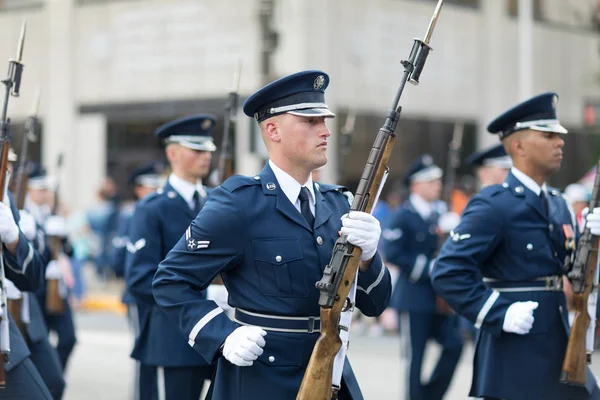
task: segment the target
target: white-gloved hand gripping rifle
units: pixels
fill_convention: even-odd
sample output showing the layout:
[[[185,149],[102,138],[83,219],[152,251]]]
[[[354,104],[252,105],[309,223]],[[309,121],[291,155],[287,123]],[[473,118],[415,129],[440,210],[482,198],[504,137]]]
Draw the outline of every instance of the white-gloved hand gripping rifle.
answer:
[[[360,261],[361,249],[348,243],[347,238],[342,235],[334,245],[331,260],[325,268],[323,277],[316,285],[320,292],[319,303],[320,307],[321,332],[313,350],[296,400],[329,400],[336,397],[339,387],[333,386],[334,361],[340,351],[345,351],[347,346],[340,337],[342,331],[347,342],[347,327],[340,323],[341,314],[354,308],[353,300],[349,297],[354,288]],[[439,0],[423,40],[415,39],[408,59],[403,61],[404,72],[391,108],[387,113],[384,125],[380,128],[369,156],[352,203],[350,210],[371,213],[389,172],[388,162],[395,141],[395,131],[401,112],[400,99],[407,81],[417,86],[428,55],[432,49],[429,43],[443,4],[443,0]]]
[[[594,347],[593,341],[595,334],[596,304],[598,292],[598,273],[597,268],[600,237],[592,235],[590,229],[586,228],[580,238],[577,246],[577,250],[572,269],[568,275],[572,285],[573,301],[575,312],[564,359],[560,378],[561,382],[573,385],[582,386],[586,384],[587,364],[591,364],[591,357]],[[595,179],[589,206],[590,213],[595,208],[600,206],[600,161],[597,165]]]

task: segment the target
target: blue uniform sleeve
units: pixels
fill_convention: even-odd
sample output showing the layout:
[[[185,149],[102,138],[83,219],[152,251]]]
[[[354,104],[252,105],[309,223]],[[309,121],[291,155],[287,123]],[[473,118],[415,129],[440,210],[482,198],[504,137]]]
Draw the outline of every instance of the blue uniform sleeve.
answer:
[[[150,202],[143,202],[138,204],[134,213],[130,230],[129,242],[127,244],[127,249],[125,273],[125,281],[130,294],[140,303],[154,305],[155,303],[152,293],[152,280],[159,264],[162,260],[166,250],[163,248],[162,231],[161,227],[162,221],[158,212]]]
[[[176,324],[188,339],[188,343],[208,362],[212,362],[217,355],[220,347],[228,335],[238,326],[227,317],[214,301],[205,299],[201,292],[209,286],[215,276],[222,272],[237,267],[243,258],[244,248],[244,221],[234,202],[232,193],[221,187],[213,190],[206,203],[184,235],[160,264],[153,281],[153,292],[157,303]],[[223,281],[227,287],[227,281],[225,276]]]
[[[491,204],[488,198],[478,195],[471,200],[464,212],[459,225],[451,234],[450,238],[445,242],[435,263],[432,272],[432,285],[437,294],[444,298],[453,309],[473,322],[476,328],[485,329],[497,336],[501,333],[505,314],[508,307],[512,302],[504,297],[497,291],[487,288],[482,280],[483,275],[481,269],[487,259],[494,250],[500,241],[504,227],[503,213]]]
[[[379,316],[385,309],[389,302],[391,294],[391,279],[390,274],[383,262],[380,255],[377,252],[368,270],[358,273],[358,277],[356,297],[356,304],[363,314],[370,317]]]
[[[3,251],[5,263],[5,271],[6,277],[12,281],[19,290],[24,291],[29,291],[33,292],[43,285],[45,270],[45,264],[43,259],[34,249],[31,243],[27,239],[24,234],[19,232],[19,242],[17,248],[16,256],[13,255],[4,247]]]
[[[113,238],[111,251],[110,264],[117,277],[122,278],[125,274],[125,268],[127,249],[127,244],[130,240],[128,232],[130,219],[122,216],[116,236]]]
[[[403,275],[407,276],[409,281],[413,283],[427,281],[430,279],[429,272],[432,260],[430,256],[423,254],[419,254],[409,247],[409,238],[413,237],[415,233],[406,219],[406,214],[401,211],[393,214],[389,224],[383,232],[383,251],[385,259],[390,263],[399,267]]]

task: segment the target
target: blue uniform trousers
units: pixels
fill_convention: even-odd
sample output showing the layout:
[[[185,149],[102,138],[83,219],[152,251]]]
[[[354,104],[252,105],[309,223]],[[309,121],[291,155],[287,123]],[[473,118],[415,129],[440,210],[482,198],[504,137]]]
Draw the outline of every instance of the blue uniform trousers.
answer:
[[[152,397],[141,397],[141,400],[198,400],[202,392],[204,385],[204,381],[212,379],[213,367],[152,367],[154,370],[148,370],[146,375],[140,377],[142,383],[144,387],[153,387]],[[147,379],[153,374],[155,378],[151,383],[142,381],[143,379]]]
[[[15,400],[52,400],[52,397],[39,373],[30,359],[27,358],[6,373],[6,388],[0,390],[0,399]]]
[[[459,327],[459,321],[456,315],[445,316],[434,313],[408,311],[400,313],[400,323],[402,331],[403,345],[403,352],[408,361],[407,370],[408,378],[407,399],[414,400],[441,400],[449,386],[462,351],[462,338]],[[440,358],[427,384],[422,384],[421,375],[423,360],[426,345],[429,339],[435,339],[443,348]]]
[[[51,394],[53,399],[57,400],[61,399],[65,388],[65,381],[63,377],[63,372],[56,349],[52,347],[47,337],[35,343],[29,343],[29,346],[31,353],[30,357]]]
[[[47,325],[49,331],[55,331],[58,338],[58,341],[56,349],[58,353],[63,371],[66,370],[66,366],[69,358],[76,343],[75,328],[71,308],[67,300],[65,303],[65,312],[58,315],[51,315],[45,314],[46,325]]]

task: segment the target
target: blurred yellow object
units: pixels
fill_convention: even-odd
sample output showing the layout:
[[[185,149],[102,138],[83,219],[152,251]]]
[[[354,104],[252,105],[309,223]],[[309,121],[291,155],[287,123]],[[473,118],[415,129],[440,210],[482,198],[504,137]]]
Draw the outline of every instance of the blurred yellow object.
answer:
[[[80,304],[79,309],[83,311],[109,311],[124,314],[126,314],[127,309],[125,304],[122,303],[120,297],[116,296],[100,295],[91,295],[85,297]]]

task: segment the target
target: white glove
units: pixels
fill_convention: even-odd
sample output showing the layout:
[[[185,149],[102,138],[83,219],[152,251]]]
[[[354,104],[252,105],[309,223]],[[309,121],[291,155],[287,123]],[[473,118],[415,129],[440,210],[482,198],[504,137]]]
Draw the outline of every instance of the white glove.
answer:
[[[19,226],[21,231],[29,241],[33,241],[36,237],[36,233],[37,229],[35,220],[32,215],[25,210],[19,210],[20,215]]]
[[[505,314],[503,325],[503,330],[506,332],[522,335],[529,333],[533,325],[534,321],[533,311],[538,308],[539,302],[527,301],[525,302],[516,302],[510,305]]]
[[[47,265],[46,267],[45,276],[46,279],[62,279],[62,272],[59,263],[55,260],[51,260]]]
[[[241,326],[232,332],[225,340],[223,350],[223,356],[234,365],[241,366],[251,366],[256,359],[263,353],[263,348],[266,343],[263,337],[268,333],[262,329],[254,326]]]
[[[207,299],[212,300],[221,308],[226,311],[233,309],[228,303],[228,291],[224,285],[211,284],[207,289]]]
[[[600,236],[600,207],[596,207],[598,208],[594,208],[592,213],[588,212],[586,216],[585,217],[586,223],[585,227],[590,229],[590,230],[593,235]]]
[[[0,203],[0,240],[4,243],[13,243],[18,239],[19,235],[19,229],[15,221],[12,213],[11,208],[7,207],[4,203]]]
[[[56,215],[50,215],[46,220],[44,226],[45,233],[49,236],[53,236],[64,237],[68,234],[66,221],[63,217]]]
[[[438,226],[440,230],[444,233],[448,233],[453,230],[457,227],[460,221],[460,216],[453,212],[446,212],[441,215],[438,222]]]
[[[341,233],[347,236],[348,242],[362,249],[361,261],[367,261],[372,259],[376,252],[381,232],[380,222],[370,214],[364,212],[352,211],[349,214],[342,217],[342,224]]]

